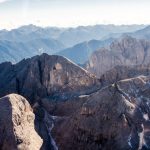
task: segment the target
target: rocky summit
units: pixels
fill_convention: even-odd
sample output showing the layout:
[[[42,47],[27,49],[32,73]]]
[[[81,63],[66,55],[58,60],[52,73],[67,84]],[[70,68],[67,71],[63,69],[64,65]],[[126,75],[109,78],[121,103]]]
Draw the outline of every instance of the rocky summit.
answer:
[[[86,69],[92,73],[93,73],[98,77],[99,77],[107,71],[108,71],[116,66],[127,66],[144,65],[148,65],[150,62],[150,42],[146,40],[137,39],[127,35],[125,36],[124,36],[120,39],[116,40],[110,44],[107,48],[102,48],[94,52],[86,65]]]
[[[51,116],[46,112],[52,112],[51,105],[52,102],[52,107],[55,106],[54,103],[62,103],[69,100],[76,99],[81,95],[89,94],[98,89],[101,88],[101,84],[99,80],[93,75],[89,73],[84,69],[75,64],[69,60],[61,56],[50,56],[46,54],[42,54],[41,56],[36,56],[29,59],[23,60],[16,64],[12,64],[8,62],[0,64],[0,76],[1,80],[0,85],[0,95],[1,97],[8,94],[15,93],[19,94],[23,96],[28,99],[28,101],[31,105],[35,114],[35,120],[34,122],[36,131],[39,134],[43,141],[41,148],[42,150],[49,149],[55,149],[55,145],[53,141],[54,141],[50,133],[53,127],[53,120]]]
[[[0,87],[0,96],[3,96],[7,94],[13,93],[17,93],[22,95],[28,99],[29,99],[30,103],[32,104],[42,98],[46,98],[46,97],[50,99],[55,100],[59,99],[64,100],[77,96],[82,95],[93,92],[95,90],[100,87],[100,82],[95,77],[95,76],[89,73],[85,70],[72,62],[61,56],[50,56],[46,54],[42,54],[44,55],[32,57],[31,59],[22,60],[22,61],[14,65],[10,63],[4,63],[0,64],[0,80],[1,78]]]
[[[141,64],[133,66],[117,66],[102,74],[98,80],[94,75],[93,75],[64,57],[54,55],[50,56],[46,54],[42,54],[22,61],[16,64],[12,64],[8,62],[0,64],[0,76],[1,80],[0,85],[0,96],[2,97],[0,100],[0,148],[3,150],[12,149],[28,150],[32,149],[39,150],[109,150],[150,150],[150,100],[150,72],[149,65],[145,64]],[[22,95],[11,94],[9,93],[16,93]]]

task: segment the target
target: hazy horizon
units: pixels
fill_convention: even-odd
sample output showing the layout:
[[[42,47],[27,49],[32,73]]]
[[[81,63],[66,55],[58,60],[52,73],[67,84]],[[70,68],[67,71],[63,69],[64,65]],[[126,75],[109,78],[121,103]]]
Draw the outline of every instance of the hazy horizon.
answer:
[[[19,27],[25,25],[32,24],[38,26],[45,27],[49,26],[54,27],[75,27],[80,26],[97,25],[102,24],[109,25],[107,24],[122,25],[142,24],[149,25],[150,23],[150,17],[149,19],[150,11],[149,7],[150,5],[150,1],[146,0],[125,0],[127,1],[119,0],[75,0],[77,1],[71,0],[0,0],[0,18],[1,20],[0,25],[0,29],[11,29]]]
[[[55,28],[62,29],[60,28],[65,29],[73,28],[71,29],[73,29],[81,27],[89,27],[92,26],[90,27],[97,26],[102,26],[100,25],[109,26],[109,25],[112,26],[110,25],[115,26],[135,26],[133,25],[138,26],[146,26],[146,27],[150,25],[150,24],[97,24],[83,25],[69,26],[49,26],[51,25],[43,26],[35,24],[23,24],[15,27],[9,28],[0,28],[0,30],[5,30],[10,31],[14,29],[17,29],[23,27],[29,26],[33,26],[41,28]]]

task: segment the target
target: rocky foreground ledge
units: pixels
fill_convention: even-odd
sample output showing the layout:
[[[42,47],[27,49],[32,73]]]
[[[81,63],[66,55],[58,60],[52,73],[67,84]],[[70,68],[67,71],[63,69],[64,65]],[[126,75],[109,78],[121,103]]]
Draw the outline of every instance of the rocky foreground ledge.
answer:
[[[43,143],[43,141],[37,133],[34,128],[34,122],[35,116],[27,100],[23,97],[19,95],[15,94],[11,94],[1,98],[0,99],[0,149],[3,150],[19,150],[17,149],[24,150],[39,150],[41,147]]]

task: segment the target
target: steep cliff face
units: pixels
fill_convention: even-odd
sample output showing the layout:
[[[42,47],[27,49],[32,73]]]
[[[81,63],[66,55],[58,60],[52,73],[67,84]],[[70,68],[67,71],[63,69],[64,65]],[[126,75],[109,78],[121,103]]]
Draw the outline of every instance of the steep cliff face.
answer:
[[[14,94],[10,94],[12,95],[8,95],[2,98],[0,98],[0,149],[3,150],[28,150],[38,150],[42,147],[43,141],[40,137],[36,132],[34,128],[34,119],[35,117],[29,104],[26,99],[21,96]]]
[[[138,40],[129,36],[126,36],[121,39],[122,40],[115,41],[110,45],[108,49],[103,48],[93,53],[88,63],[87,64],[87,70],[93,73],[97,76],[99,77],[107,71],[113,68],[118,65],[128,66],[145,64],[149,64],[150,56],[150,42],[145,40]]]
[[[121,81],[116,84],[111,85],[102,89],[95,93],[91,94],[79,109],[61,122],[58,123],[53,131],[53,134],[56,140],[58,147],[63,150],[67,150],[71,149],[73,150],[78,149],[83,150],[87,149],[94,150],[115,150],[125,150],[132,149],[130,150],[141,149],[149,149],[150,143],[148,136],[150,133],[150,122],[149,124],[150,110],[149,94],[150,87],[149,89],[150,77],[140,76],[139,77],[131,79]]]
[[[29,99],[30,103],[34,103],[34,100],[38,100],[45,97],[49,97],[49,99],[58,99],[61,97],[62,100],[68,99],[69,97],[73,97],[79,95],[89,93],[99,87],[99,83],[97,79],[92,75],[85,70],[74,64],[70,61],[60,56],[50,56],[46,54],[44,54],[40,56],[36,56],[30,59],[24,60],[19,63],[15,65],[13,65],[10,63],[4,63],[0,65],[0,80],[1,78],[0,87],[0,96],[3,96],[9,93],[10,93],[14,92],[22,95]]]

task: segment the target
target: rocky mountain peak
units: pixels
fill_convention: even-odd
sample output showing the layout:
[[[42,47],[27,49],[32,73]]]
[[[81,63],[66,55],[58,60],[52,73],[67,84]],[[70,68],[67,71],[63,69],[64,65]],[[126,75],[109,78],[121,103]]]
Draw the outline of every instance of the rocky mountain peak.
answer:
[[[122,66],[129,66],[145,64],[145,65],[149,64],[150,48],[150,42],[146,40],[139,40],[135,38],[128,36],[124,36],[121,40],[117,40],[111,43],[108,49],[105,50],[105,54],[104,52],[104,48],[102,49],[100,49],[94,53],[93,54],[90,59],[87,65],[87,70],[93,73],[99,77],[104,73],[109,70],[119,65]]]
[[[0,79],[1,77],[2,81],[0,84],[0,95],[3,96],[9,93],[10,93],[14,92],[22,95],[26,97],[32,101],[46,97],[48,97],[51,99],[59,99],[60,96],[62,100],[63,99],[67,99],[70,97],[76,96],[84,94],[89,93],[98,88],[99,88],[100,84],[98,80],[91,74],[87,72],[87,71],[75,64],[69,60],[61,56],[57,56],[53,55],[52,56],[45,54],[41,54],[43,55],[32,57],[31,59],[27,59],[13,65],[9,64],[10,65],[0,65],[0,69],[2,70],[0,73]],[[4,84],[7,83],[9,84]]]

